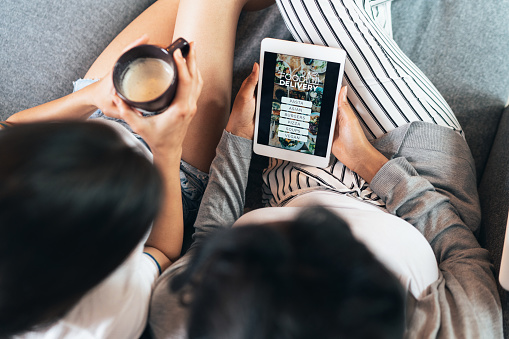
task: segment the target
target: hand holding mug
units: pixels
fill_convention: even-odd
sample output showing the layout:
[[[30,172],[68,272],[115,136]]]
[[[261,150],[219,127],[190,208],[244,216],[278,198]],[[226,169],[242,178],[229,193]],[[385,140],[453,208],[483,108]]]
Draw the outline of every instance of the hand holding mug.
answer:
[[[145,117],[138,111],[136,111],[119,98],[114,99],[120,111],[120,117],[128,123],[134,131],[140,135],[147,143],[155,156],[161,157],[176,156],[180,157],[182,148],[182,144],[189,125],[196,112],[196,104],[202,88],[203,82],[196,64],[196,55],[194,43],[191,43],[189,53],[185,59],[178,48],[173,54],[178,75],[178,87],[174,99],[169,107],[161,114]]]

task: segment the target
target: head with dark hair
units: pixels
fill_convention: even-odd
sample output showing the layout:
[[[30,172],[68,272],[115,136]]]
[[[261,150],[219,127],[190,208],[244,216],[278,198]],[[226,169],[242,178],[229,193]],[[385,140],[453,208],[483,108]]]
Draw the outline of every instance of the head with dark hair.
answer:
[[[399,282],[372,254],[364,245],[355,239],[346,223],[324,208],[307,208],[296,220],[262,226],[258,225],[238,227],[221,233],[208,240],[193,260],[188,269],[174,279],[170,288],[190,296],[189,338],[225,339],[232,338],[252,339],[265,338],[291,339],[300,338],[401,338],[404,330],[404,293]]]
[[[63,316],[84,294],[101,281],[123,261],[142,239],[159,209],[161,180],[155,168],[146,158],[127,146],[111,128],[102,124],[92,123],[65,122],[19,125],[0,132],[0,320],[0,337],[46,325]]]

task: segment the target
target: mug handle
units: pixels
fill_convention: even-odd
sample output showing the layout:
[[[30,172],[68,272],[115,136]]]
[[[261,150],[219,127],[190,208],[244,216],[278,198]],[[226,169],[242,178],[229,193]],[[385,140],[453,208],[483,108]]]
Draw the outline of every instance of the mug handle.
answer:
[[[178,38],[178,39],[171,44],[171,45],[166,48],[166,51],[173,55],[173,53],[177,48],[181,49],[182,54],[184,58],[188,55],[190,48],[188,41],[183,38]]]

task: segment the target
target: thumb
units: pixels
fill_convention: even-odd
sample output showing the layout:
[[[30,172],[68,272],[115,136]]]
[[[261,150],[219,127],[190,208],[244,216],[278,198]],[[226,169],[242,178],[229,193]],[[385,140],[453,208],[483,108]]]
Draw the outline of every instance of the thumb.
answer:
[[[340,91],[339,95],[338,96],[338,109],[334,134],[336,139],[339,135],[339,128],[340,130],[342,124],[342,120],[345,118],[346,110],[345,108],[348,108],[347,93],[347,86],[343,86]]]
[[[345,105],[348,105],[347,96],[347,86],[343,86],[340,91],[339,96],[339,105],[342,109]]]
[[[338,98],[338,107],[337,122],[341,124],[342,119],[350,119],[352,118],[351,113],[353,114],[353,113],[347,98],[347,86],[343,86],[340,91]]]
[[[252,72],[250,74],[244,81],[239,92],[240,92],[245,96],[249,98],[250,98],[254,95],[254,91],[256,86],[258,82],[259,67],[258,63],[255,62],[253,66]]]

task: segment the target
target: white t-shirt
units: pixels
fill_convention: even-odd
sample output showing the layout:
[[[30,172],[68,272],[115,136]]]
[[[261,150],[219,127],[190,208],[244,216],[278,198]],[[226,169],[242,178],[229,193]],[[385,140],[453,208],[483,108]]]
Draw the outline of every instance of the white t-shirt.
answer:
[[[123,264],[97,286],[87,293],[73,308],[66,316],[50,327],[36,332],[29,332],[14,338],[32,339],[51,338],[85,339],[100,338],[139,338],[145,328],[151,294],[154,283],[159,274],[157,266],[152,259],[142,253],[144,244],[140,243]]]
[[[437,263],[431,247],[422,234],[409,223],[397,217],[374,205],[349,196],[325,191],[314,191],[297,197],[290,201],[286,207],[268,207],[252,211],[239,218],[234,226],[239,226],[256,223],[267,223],[293,219],[301,212],[303,208],[317,205],[328,208],[346,221],[355,237],[367,246],[377,259],[381,262],[398,278],[405,289],[418,299],[428,286],[437,280],[439,276]]]
[[[48,328],[15,336],[16,339],[52,339],[56,338],[77,339],[108,338],[139,338],[143,332],[146,325],[151,294],[156,280],[159,275],[158,267],[152,259],[143,253],[143,247],[148,235],[146,235],[121,266],[120,266],[98,285],[91,290],[61,319]],[[95,120],[95,122],[104,123],[114,128],[128,145],[152,160],[152,155],[143,144],[124,128],[115,122],[103,120]]]

